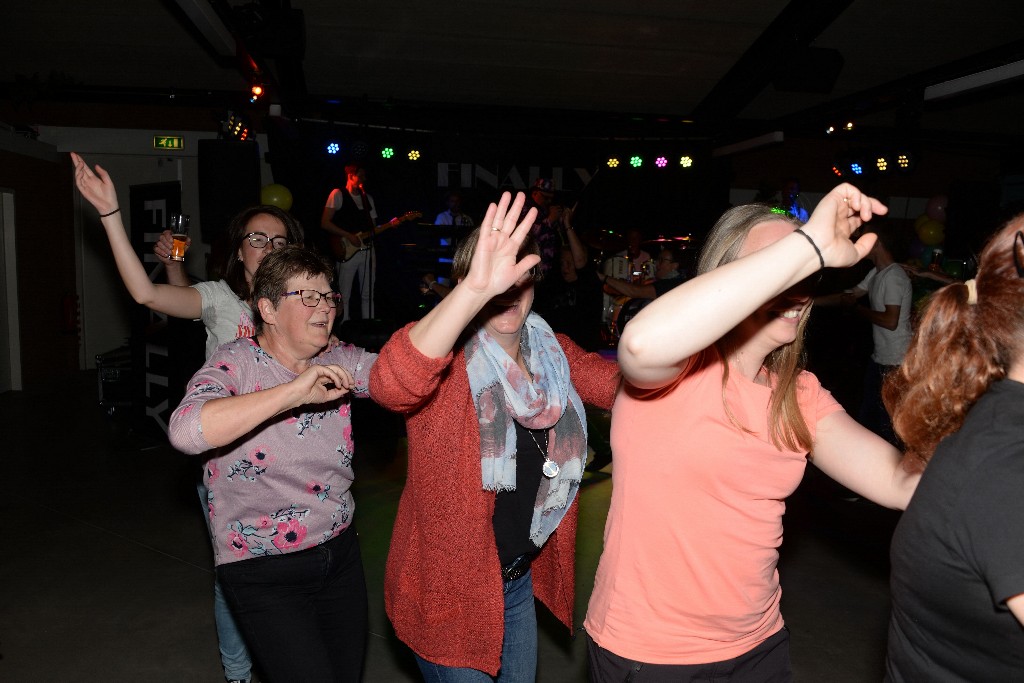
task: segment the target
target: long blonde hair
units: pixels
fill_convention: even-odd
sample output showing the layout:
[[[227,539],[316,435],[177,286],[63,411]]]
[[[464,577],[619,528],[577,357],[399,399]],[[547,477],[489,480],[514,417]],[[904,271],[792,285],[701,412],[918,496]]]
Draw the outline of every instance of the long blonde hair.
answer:
[[[810,309],[809,307],[798,326],[795,340],[772,351],[765,359],[764,366],[775,381],[770,400],[768,421],[770,441],[778,448],[810,451],[813,445],[811,434],[800,410],[797,399],[797,380],[805,365],[803,346],[804,336]],[[770,221],[785,221],[798,228],[802,223],[788,214],[781,214],[766,204],[748,204],[734,207],[725,212],[708,234],[698,262],[698,275],[738,259],[744,242],[755,226]],[[751,431],[739,423],[726,402],[725,391],[729,376],[728,349],[723,337],[714,346],[723,360],[724,369],[722,388],[725,409],[731,421],[745,431]]]

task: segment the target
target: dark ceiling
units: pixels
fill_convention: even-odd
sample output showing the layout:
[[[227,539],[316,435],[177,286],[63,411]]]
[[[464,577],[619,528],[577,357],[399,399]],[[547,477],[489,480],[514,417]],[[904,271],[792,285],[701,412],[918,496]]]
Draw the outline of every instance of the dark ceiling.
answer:
[[[1006,144],[1024,139],[1024,4],[1016,0],[739,0],[724,2],[681,0],[555,0],[418,2],[414,0],[373,0],[362,3],[316,0],[244,2],[236,0],[35,0],[7,9],[0,30],[0,94],[8,124],[75,123],[75,112],[89,105],[109,103],[188,107],[248,106],[244,95],[254,68],[269,87],[264,101],[250,108],[253,114],[266,113],[268,103],[281,103],[284,115],[427,129],[497,128],[558,135],[701,137],[723,144],[775,130],[807,134],[853,118],[861,128]],[[926,87],[987,72],[996,83],[934,99]],[[111,126],[126,125],[110,112]]]

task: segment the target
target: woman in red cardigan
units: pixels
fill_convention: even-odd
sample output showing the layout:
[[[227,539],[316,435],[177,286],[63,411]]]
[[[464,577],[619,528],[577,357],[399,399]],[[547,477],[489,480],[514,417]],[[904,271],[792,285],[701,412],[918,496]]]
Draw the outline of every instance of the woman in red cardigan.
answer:
[[[409,456],[407,482],[400,501],[385,575],[385,603],[397,635],[413,650],[426,681],[534,682],[537,660],[536,596],[569,628],[572,624],[577,495],[587,454],[584,403],[610,408],[619,380],[617,366],[583,350],[563,335],[558,335],[531,309],[538,254],[529,232],[535,218],[533,209],[519,222],[525,196],[504,194],[497,206],[491,204],[481,225],[459,249],[453,264],[454,290],[421,320],[397,332],[382,350],[370,376],[371,393],[382,406],[406,414]]]

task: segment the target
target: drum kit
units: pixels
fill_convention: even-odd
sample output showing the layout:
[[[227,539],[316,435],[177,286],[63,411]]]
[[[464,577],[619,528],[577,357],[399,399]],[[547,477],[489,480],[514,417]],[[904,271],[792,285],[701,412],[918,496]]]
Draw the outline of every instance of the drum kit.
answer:
[[[660,251],[666,247],[689,248],[691,244],[691,236],[673,237],[661,237],[641,243],[650,257],[638,262],[623,253],[628,245],[625,235],[611,230],[599,230],[588,236],[585,242],[599,253],[601,272],[608,276],[636,284],[650,284],[655,280],[656,260]],[[612,345],[616,344],[626,324],[653,299],[623,296],[605,284],[601,323],[604,338]]]

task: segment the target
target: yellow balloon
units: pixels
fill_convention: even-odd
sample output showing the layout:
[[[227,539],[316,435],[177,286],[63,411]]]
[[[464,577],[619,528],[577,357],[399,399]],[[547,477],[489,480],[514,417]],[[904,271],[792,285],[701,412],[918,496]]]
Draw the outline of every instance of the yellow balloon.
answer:
[[[927,213],[923,213],[916,218],[915,223],[915,228],[919,228],[925,222],[929,220],[929,217]]]
[[[261,188],[260,199],[262,205],[273,205],[287,212],[291,207],[293,202],[293,198],[289,189],[282,185],[274,183],[266,185]]]
[[[933,219],[928,218],[917,226],[917,234],[922,243],[929,246],[936,246],[942,244],[944,240],[944,228],[943,224]]]

